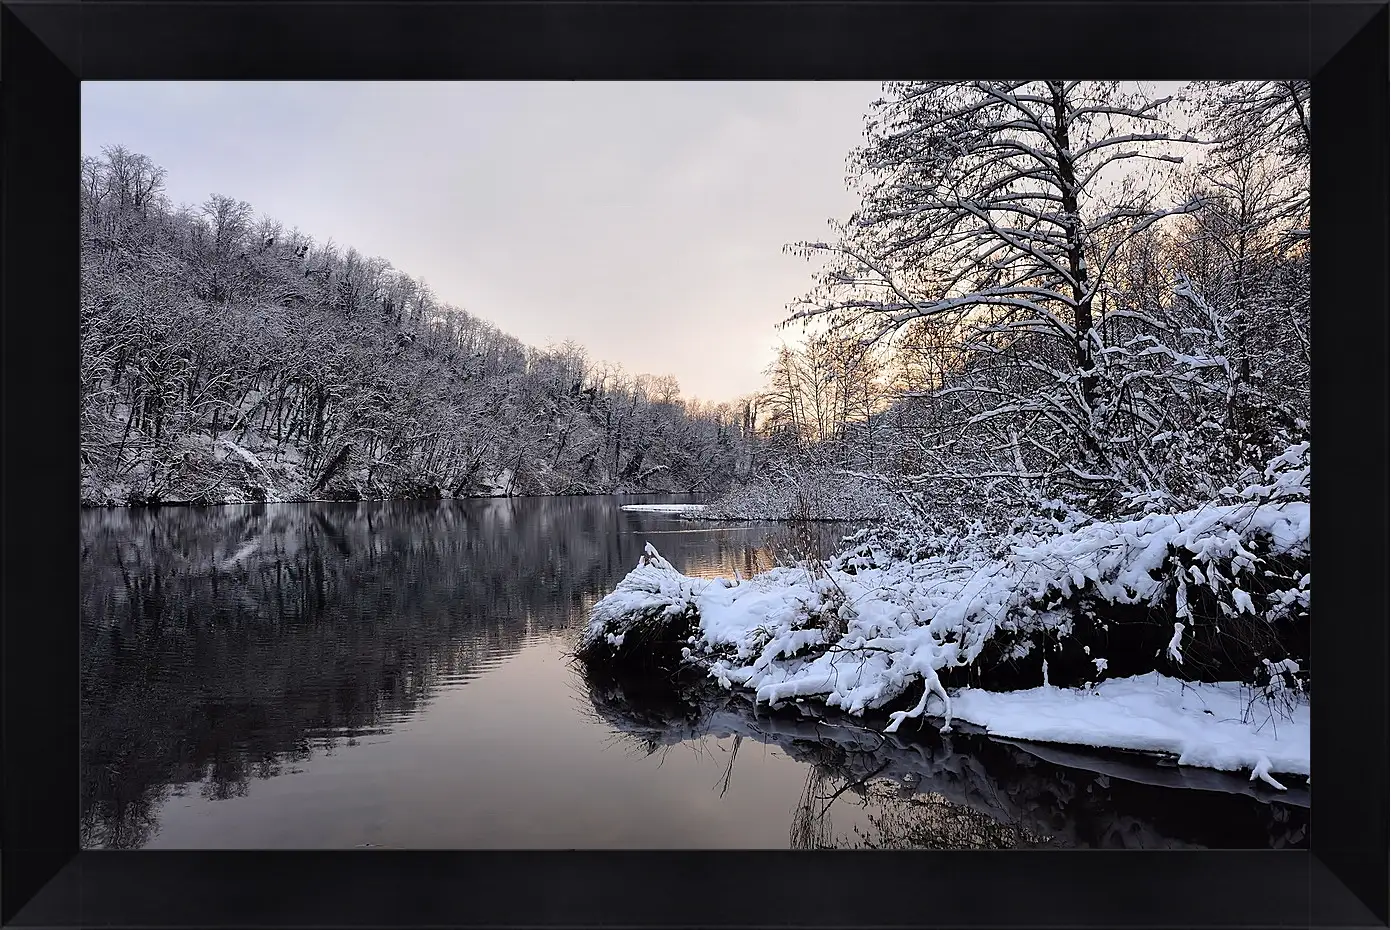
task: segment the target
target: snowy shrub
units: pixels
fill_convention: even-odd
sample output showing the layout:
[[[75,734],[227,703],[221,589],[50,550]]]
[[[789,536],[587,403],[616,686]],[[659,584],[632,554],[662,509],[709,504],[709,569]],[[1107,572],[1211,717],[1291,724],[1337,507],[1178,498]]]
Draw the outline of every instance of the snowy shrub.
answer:
[[[1241,718],[1243,722],[1256,722],[1278,727],[1280,720],[1289,720],[1309,691],[1309,676],[1297,660],[1285,658],[1278,661],[1263,658],[1260,665],[1252,669],[1251,681],[1245,690],[1247,699]]]
[[[734,520],[852,521],[882,519],[896,512],[896,497],[880,479],[839,474],[829,468],[801,465],[782,468],[777,476],[734,487],[712,502],[700,515],[701,519]]]

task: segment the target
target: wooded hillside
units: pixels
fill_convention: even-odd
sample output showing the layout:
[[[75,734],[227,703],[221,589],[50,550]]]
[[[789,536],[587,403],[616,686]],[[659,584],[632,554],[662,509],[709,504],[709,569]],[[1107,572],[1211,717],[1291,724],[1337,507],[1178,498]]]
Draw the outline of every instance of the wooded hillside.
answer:
[[[435,297],[426,283],[375,259],[255,215],[248,203],[216,194],[197,207],[174,207],[164,194],[165,172],[144,155],[111,146],[81,164],[82,499],[85,503],[210,502],[720,489],[737,471],[750,469],[744,438],[753,426],[742,407],[683,401],[675,378],[636,375],[593,361],[574,343],[543,349],[526,346],[494,325]]]

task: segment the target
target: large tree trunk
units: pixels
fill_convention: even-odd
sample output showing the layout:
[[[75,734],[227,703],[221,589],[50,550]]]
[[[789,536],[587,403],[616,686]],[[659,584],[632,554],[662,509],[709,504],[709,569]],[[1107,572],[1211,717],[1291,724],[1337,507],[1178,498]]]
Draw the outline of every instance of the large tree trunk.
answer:
[[[1062,206],[1066,225],[1067,250],[1073,297],[1073,323],[1076,339],[1075,356],[1080,378],[1081,392],[1089,422],[1085,425],[1082,438],[1088,452],[1098,460],[1104,457],[1095,433],[1094,417],[1097,405],[1099,380],[1097,375],[1093,339],[1092,295],[1089,288],[1081,224],[1078,212],[1077,181],[1069,134],[1069,120],[1064,82],[1053,81],[1048,83],[1052,93]]]
[[[1069,270],[1073,280],[1073,323],[1076,335],[1076,359],[1081,377],[1082,393],[1089,409],[1095,409],[1098,380],[1095,373],[1095,361],[1091,335],[1093,329],[1092,298],[1087,288],[1088,278],[1078,210],[1076,171],[1072,156],[1064,82],[1048,82],[1053,94],[1053,109],[1063,212],[1067,226]]]

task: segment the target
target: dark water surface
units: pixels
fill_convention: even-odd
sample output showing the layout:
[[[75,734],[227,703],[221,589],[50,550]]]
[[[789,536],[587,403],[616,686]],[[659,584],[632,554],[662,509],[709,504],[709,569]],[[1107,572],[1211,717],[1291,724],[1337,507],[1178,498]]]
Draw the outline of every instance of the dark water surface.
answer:
[[[589,606],[634,567],[646,541],[688,574],[754,574],[790,551],[829,550],[850,527],[706,524],[620,510],[621,504],[691,499],[636,496],[94,510],[82,512],[82,844],[110,848],[537,848],[875,846],[1307,847],[1308,792],[1280,795],[1236,777],[1163,767],[1129,757],[1011,743],[968,733],[884,736],[843,719],[772,715],[739,697],[698,687],[585,680],[567,660]]]

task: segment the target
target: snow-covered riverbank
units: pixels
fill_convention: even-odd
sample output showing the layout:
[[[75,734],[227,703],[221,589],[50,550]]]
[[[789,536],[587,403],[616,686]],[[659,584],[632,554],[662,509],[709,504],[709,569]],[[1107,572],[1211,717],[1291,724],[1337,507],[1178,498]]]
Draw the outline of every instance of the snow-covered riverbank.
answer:
[[[603,496],[627,494],[692,494],[688,489],[661,486],[647,487],[639,483],[608,487],[561,484],[552,490],[518,482],[512,469],[485,470],[469,481],[448,481],[435,477],[409,476],[397,469],[334,465],[314,479],[298,449],[289,444],[261,445],[255,452],[225,437],[202,448],[190,449],[181,471],[164,470],[162,479],[155,483],[148,467],[140,466],[120,480],[98,481],[84,475],[79,499],[82,507],[113,507],[159,505],[234,505],[250,503],[309,503],[573,496]],[[652,505],[675,508],[673,513],[691,505]]]
[[[692,491],[672,481],[666,469],[622,481],[580,482],[538,465],[524,476],[507,467],[478,468],[466,478],[414,471],[379,462],[366,462],[348,446],[322,466],[310,469],[301,450],[289,442],[260,441],[253,449],[232,440],[227,434],[213,442],[205,436],[185,440],[182,453],[159,467],[152,462],[140,462],[120,477],[100,479],[84,469],[79,497],[82,507],[165,505],[227,505],[231,504],[460,499],[536,496],[593,496],[619,494],[688,494]]]
[[[890,714],[890,732],[915,716],[968,719],[1001,736],[1173,754],[1183,763],[1227,770],[1309,774],[1307,658],[1286,648],[1307,627],[1309,602],[1307,456],[1273,464],[1269,484],[1233,493],[1231,501],[1180,513],[1152,513],[1119,522],[1094,522],[1057,534],[930,541],[909,558],[868,542],[828,562],[779,567],[750,579],[699,579],[681,574],[650,545],[637,568],[594,608],[579,654],[589,662],[675,663],[698,666],[726,687],[749,689],[761,703],[813,700],[856,714],[917,702]],[[1010,694],[990,693],[1004,682]]]

